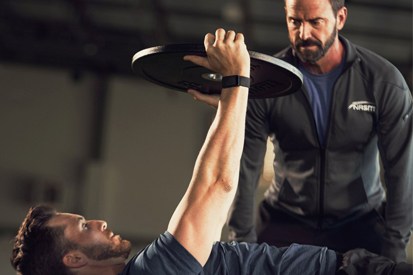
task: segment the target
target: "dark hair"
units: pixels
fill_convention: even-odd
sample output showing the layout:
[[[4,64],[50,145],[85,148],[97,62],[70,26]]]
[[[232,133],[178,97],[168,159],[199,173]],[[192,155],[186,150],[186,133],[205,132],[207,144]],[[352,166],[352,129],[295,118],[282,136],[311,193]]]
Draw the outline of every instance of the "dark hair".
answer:
[[[65,227],[53,227],[47,226],[48,221],[57,214],[55,209],[46,205],[38,205],[31,208],[21,226],[18,233],[14,239],[14,244],[11,262],[13,266],[19,274],[25,275],[29,274],[36,275],[53,275],[57,274],[66,275],[72,274],[62,261],[64,255],[71,250],[76,249],[76,245],[64,239],[64,233]]]
[[[329,0],[331,4],[334,15],[335,16],[337,16],[338,11],[343,7],[344,7],[345,3],[345,0]],[[284,6],[286,1],[287,0],[284,0]]]
[[[330,0],[330,1],[334,15],[335,16],[337,16],[338,11],[343,7],[344,7],[345,4],[345,0]]]

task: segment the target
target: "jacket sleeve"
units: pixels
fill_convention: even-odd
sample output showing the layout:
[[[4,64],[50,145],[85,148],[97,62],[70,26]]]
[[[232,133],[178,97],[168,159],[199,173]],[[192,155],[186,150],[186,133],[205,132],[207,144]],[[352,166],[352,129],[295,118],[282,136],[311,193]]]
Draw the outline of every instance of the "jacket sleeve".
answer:
[[[265,154],[268,135],[268,115],[265,111],[266,100],[255,99],[249,100],[248,105],[246,123],[244,147],[241,160],[238,190],[228,216],[227,224],[229,228],[229,241],[235,241],[256,242],[257,238],[254,226],[255,200],[255,195],[261,173]]]
[[[412,108],[412,95],[404,80],[401,80],[399,85],[385,83],[383,89],[383,93],[380,99],[379,105],[378,129],[380,154],[384,169],[384,176],[386,187],[386,205],[385,214],[386,230],[384,236],[382,250],[381,254],[397,262],[406,261],[406,248],[411,232],[413,221],[413,212],[412,205],[413,191],[412,187],[413,183],[413,140],[412,133],[413,129]],[[401,74],[399,79],[402,79]]]

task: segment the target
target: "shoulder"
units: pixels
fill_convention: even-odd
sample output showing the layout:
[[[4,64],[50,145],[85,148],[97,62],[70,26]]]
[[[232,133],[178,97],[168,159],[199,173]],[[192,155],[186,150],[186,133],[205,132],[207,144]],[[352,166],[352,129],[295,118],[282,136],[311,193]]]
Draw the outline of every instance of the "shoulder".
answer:
[[[408,89],[407,84],[403,76],[399,70],[390,62],[386,59],[370,50],[358,45],[351,44],[351,49],[348,51],[354,51],[356,56],[355,62],[358,63],[353,67],[361,73],[365,78],[365,79],[378,88],[385,86],[394,88],[404,90]]]
[[[291,64],[295,63],[294,62],[294,55],[291,46],[288,47],[283,49],[275,54],[274,53],[274,57],[278,58],[287,62]]]
[[[134,256],[125,267],[121,275],[136,274],[163,274],[167,275],[171,274],[198,274],[202,269],[202,267],[196,259],[168,232],[161,235],[149,245]]]

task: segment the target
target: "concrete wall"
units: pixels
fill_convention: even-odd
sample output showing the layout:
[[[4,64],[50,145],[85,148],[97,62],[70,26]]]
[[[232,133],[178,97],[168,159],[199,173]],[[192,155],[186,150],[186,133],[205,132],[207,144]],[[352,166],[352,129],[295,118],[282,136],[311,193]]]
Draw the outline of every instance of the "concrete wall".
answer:
[[[193,100],[188,94],[172,91],[158,87],[150,83],[125,78],[123,79],[113,79],[110,84],[110,93],[106,112],[103,158],[98,162],[91,163],[90,170],[90,176],[85,183],[85,187],[88,193],[86,205],[87,216],[98,216],[106,219],[110,227],[114,230],[130,236],[139,236],[151,238],[164,232],[174,209],[183,195],[190,180],[194,163],[214,114],[214,109]]]
[[[91,107],[93,103],[93,79],[90,75],[77,82],[73,81],[70,72],[40,68],[0,65],[0,72],[0,231],[1,235],[0,248],[0,274],[12,274],[8,260],[11,251],[9,242],[28,210],[30,206],[40,201],[51,201],[58,207],[69,211],[76,208],[75,201],[81,181],[80,167],[88,157],[90,149]]]

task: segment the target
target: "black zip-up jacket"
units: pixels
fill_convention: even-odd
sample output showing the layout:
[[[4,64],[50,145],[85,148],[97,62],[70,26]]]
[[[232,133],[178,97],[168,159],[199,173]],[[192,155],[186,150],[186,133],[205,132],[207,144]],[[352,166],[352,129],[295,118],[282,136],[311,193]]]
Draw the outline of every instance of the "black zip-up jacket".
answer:
[[[275,153],[274,166],[275,180],[265,193],[265,200],[275,208],[291,212],[315,228],[327,228],[337,226],[381,207],[385,195],[380,176],[379,154],[383,164],[387,201],[383,220],[386,230],[383,238],[382,255],[398,261],[405,261],[406,257],[405,249],[412,229],[413,213],[412,209],[413,161],[413,141],[412,98],[411,93],[402,75],[390,62],[364,48],[357,46],[340,36],[340,40],[346,49],[346,58],[343,70],[336,82],[333,91],[325,146],[321,146],[318,138],[315,121],[305,86],[295,93],[287,96],[267,99],[255,99],[249,101],[246,125],[246,138],[242,157],[238,191],[229,218],[230,240],[256,242],[256,235],[254,229],[254,199],[263,163],[268,135],[272,137]],[[298,60],[290,47],[275,56],[297,67]]]

